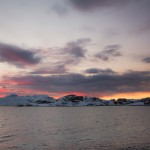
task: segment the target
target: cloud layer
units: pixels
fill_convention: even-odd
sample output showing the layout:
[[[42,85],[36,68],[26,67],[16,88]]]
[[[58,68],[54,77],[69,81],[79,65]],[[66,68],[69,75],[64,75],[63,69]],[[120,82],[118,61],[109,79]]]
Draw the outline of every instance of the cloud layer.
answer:
[[[45,91],[50,93],[54,93],[54,92],[58,94],[67,92],[71,93],[72,92],[80,92],[84,93],[88,95],[97,94],[97,96],[105,96],[110,94],[114,94],[130,92],[141,92],[150,91],[150,72],[147,71],[143,72],[134,71],[130,71],[125,73],[121,75],[117,74],[102,74],[87,76],[79,74],[58,75],[52,76],[30,76],[32,75],[25,76],[11,77],[7,77],[7,82],[15,83],[16,86],[20,88],[28,88],[34,90]]]
[[[69,42],[67,43],[65,48],[62,49],[64,53],[66,53],[71,54],[69,55],[77,59],[78,58],[80,58],[85,57],[86,49],[83,47],[88,43],[92,41],[88,38],[82,38],[84,39],[79,39],[76,41]]]
[[[51,48],[48,52],[49,57],[52,59],[56,58],[55,59],[56,63],[58,66],[62,65],[66,66],[67,65],[75,65],[80,63],[82,59],[84,59],[86,56],[87,51],[86,47],[91,41],[91,39],[89,38],[81,38],[74,41],[71,41],[67,43],[62,47],[55,48]]]
[[[30,72],[30,74],[42,74],[40,75],[44,74],[42,75],[47,74],[63,74],[67,73],[67,70],[64,65],[59,65],[57,66],[46,68],[37,69],[37,70]]]
[[[37,57],[35,52],[28,50],[12,45],[1,43],[0,44],[0,62],[6,62],[12,65],[14,65],[18,67],[22,67],[34,65],[39,64],[41,59],[38,57]]]
[[[103,61],[108,61],[115,57],[118,57],[122,55],[120,51],[119,51],[121,47],[120,45],[109,45],[105,47],[104,50],[96,54],[95,57]]]
[[[95,68],[91,68],[86,70],[85,69],[85,73],[92,74],[115,74],[115,72],[111,69],[101,69]]]
[[[127,1],[123,0],[68,0],[74,7],[80,10],[81,10],[85,11],[97,8],[98,10],[98,8],[109,7],[115,7],[119,6],[124,5],[128,2],[132,0],[125,0]]]

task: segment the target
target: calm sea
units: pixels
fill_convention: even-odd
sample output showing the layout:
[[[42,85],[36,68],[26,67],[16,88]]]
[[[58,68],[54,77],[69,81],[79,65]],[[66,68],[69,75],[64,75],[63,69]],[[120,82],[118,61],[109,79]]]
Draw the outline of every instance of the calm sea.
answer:
[[[119,106],[103,106],[101,107],[0,107],[0,150],[150,150],[150,107],[138,106]]]

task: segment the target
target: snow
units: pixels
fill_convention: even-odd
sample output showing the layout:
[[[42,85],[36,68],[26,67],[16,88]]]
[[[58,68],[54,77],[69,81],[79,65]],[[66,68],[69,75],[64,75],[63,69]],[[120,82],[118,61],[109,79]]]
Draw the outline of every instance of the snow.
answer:
[[[144,102],[134,102],[136,103],[127,104],[130,106],[141,106],[145,105]]]
[[[143,106],[148,104],[149,106],[150,100],[150,99],[147,98],[144,102],[143,98],[142,100],[121,100],[117,101],[113,100],[103,100],[95,97],[79,96],[73,95],[69,95],[62,97],[58,99],[57,100],[52,97],[50,97],[46,95],[33,95],[23,96],[19,96],[15,94],[11,94],[3,98],[0,98],[0,106],[40,106],[44,107],[53,106]]]
[[[0,106],[23,106],[21,105],[26,106],[36,106],[40,105],[39,106],[43,104],[44,103],[48,104],[55,103],[55,99],[46,95],[41,95],[25,96],[17,96],[16,94],[12,94],[10,95],[9,95],[5,97],[0,99]]]

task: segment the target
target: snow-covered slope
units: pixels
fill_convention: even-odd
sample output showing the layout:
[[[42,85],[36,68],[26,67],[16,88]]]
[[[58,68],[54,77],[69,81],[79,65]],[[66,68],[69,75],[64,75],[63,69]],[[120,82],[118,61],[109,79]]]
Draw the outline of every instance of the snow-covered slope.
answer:
[[[80,96],[72,95],[69,95],[65,96],[57,100],[57,106],[101,106],[105,105],[105,102],[104,101],[99,99],[100,98],[92,97],[88,97],[84,96],[86,97]]]
[[[58,99],[57,100],[52,97],[50,97],[46,95],[41,95],[23,96],[19,96],[15,94],[12,94],[0,99],[0,106],[125,106],[137,106],[150,105],[150,98],[146,98],[138,100],[129,100],[125,99],[111,100],[104,100],[94,97],[79,96],[73,95],[69,95],[62,97]]]
[[[55,101],[56,103],[55,99],[46,95],[41,95],[25,96],[17,96],[16,94],[12,94],[10,95],[9,95],[5,97],[0,99],[0,105],[3,106],[38,106],[42,105],[41,106],[46,104],[47,105],[51,106],[55,105]]]

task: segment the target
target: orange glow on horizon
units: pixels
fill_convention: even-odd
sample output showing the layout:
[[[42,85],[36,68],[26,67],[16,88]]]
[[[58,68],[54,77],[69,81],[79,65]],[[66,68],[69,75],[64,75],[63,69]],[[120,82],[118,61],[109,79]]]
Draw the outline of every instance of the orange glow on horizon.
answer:
[[[97,93],[94,94],[90,93],[85,93],[76,91],[72,92],[62,92],[58,93],[45,91],[32,90],[28,89],[13,89],[13,91],[11,87],[11,89],[7,88],[0,88],[0,97],[4,97],[11,93],[15,93],[20,96],[27,95],[42,95],[44,94],[57,99],[64,96],[74,94],[72,95],[82,96],[86,96],[97,97],[108,100],[113,99],[123,98],[132,99],[138,99],[148,97],[150,97],[150,92],[141,92],[127,93],[111,94],[113,95],[104,94],[107,96],[98,96],[101,94]]]
[[[121,98],[134,99],[139,99],[147,97],[150,97],[150,92],[136,92],[132,93],[123,93],[115,94],[110,96],[106,96],[100,97],[103,99],[116,99]]]

